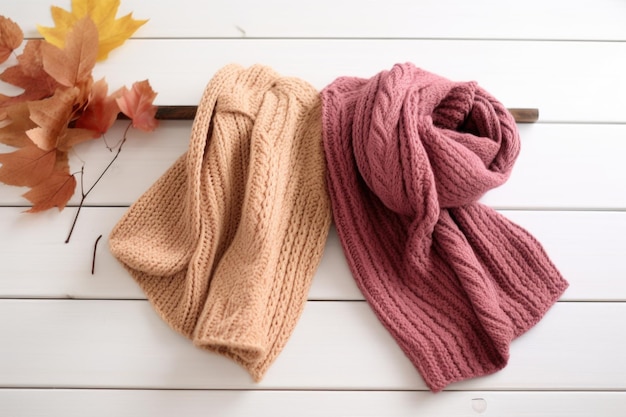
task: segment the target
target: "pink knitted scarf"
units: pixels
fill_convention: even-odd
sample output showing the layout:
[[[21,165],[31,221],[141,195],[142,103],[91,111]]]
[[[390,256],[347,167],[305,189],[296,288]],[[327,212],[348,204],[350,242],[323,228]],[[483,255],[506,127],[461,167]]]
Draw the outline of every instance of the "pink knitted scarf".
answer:
[[[410,64],[401,64],[368,79],[341,77],[322,91],[324,145],[328,168],[328,184],[336,227],[353,275],[370,305],[433,391],[439,391],[452,382],[495,372],[507,365],[510,342],[536,324],[568,286],[541,246],[529,233],[492,209],[477,202],[485,192],[505,182],[519,153],[520,143],[515,121],[502,104],[473,82],[457,83],[417,68]]]

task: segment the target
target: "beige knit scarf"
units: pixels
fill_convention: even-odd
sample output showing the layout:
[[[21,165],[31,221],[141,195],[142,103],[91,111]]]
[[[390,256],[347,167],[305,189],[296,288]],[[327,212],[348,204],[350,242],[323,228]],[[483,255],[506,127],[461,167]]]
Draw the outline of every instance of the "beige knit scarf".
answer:
[[[157,182],[131,206],[110,235],[110,249],[141,287],[160,316],[173,328],[192,340],[195,345],[231,358],[243,366],[256,381],[260,380],[286,343],[304,307],[310,283],[321,257],[329,228],[331,216],[325,181],[325,165],[321,137],[320,98],[315,89],[303,80],[282,77],[267,67],[255,66],[247,69],[232,64],[219,71],[209,83],[203,95],[193,126],[189,148]]]

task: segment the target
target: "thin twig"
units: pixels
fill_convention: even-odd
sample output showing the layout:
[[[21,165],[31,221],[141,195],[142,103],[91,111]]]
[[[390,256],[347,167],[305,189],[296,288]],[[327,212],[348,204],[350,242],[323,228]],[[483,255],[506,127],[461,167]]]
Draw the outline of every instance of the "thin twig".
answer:
[[[91,274],[94,275],[95,269],[95,264],[97,247],[99,242],[103,235],[101,234],[96,240],[94,244],[93,255],[92,259],[92,263]]]
[[[109,145],[107,141],[106,135],[104,132],[102,135],[102,138],[105,144],[105,147],[111,152],[113,152],[113,148],[110,146]]]
[[[64,243],[69,243],[71,237],[74,229],[77,222],[78,217],[83,206],[84,202],[87,197],[117,159],[121,151],[123,146],[127,139],[127,135],[129,130],[132,125],[132,122],[130,122],[125,130],[122,138],[117,149],[117,151],[109,163],[101,173],[99,176],[87,191],[84,191],[84,187],[83,180],[84,172],[81,168],[81,199],[79,204],[71,226],[70,230],[66,239]]]
[[[85,164],[83,160],[83,164],[82,164],[80,173],[81,175],[80,181],[81,191],[81,198],[83,199],[85,198],[84,187],[84,168]]]
[[[75,157],[84,165],[85,162],[83,158],[81,158],[81,157],[74,147],[70,148],[70,150]]]

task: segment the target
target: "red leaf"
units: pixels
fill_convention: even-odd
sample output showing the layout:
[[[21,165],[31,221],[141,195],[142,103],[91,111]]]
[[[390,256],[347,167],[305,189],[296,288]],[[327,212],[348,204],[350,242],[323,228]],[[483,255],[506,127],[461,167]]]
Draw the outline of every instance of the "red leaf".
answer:
[[[67,153],[59,153],[54,169],[50,176],[27,192],[23,196],[33,203],[33,207],[26,212],[34,213],[46,210],[55,207],[62,210],[74,193],[76,185],[76,180],[74,176],[69,174],[69,167]]]
[[[98,31],[96,25],[89,17],[85,17],[76,22],[72,29],[68,33],[66,39],[64,48],[61,49],[49,43],[44,43],[42,47],[42,53],[44,69],[49,74],[62,85],[69,87],[75,86],[85,81],[91,76],[91,72],[95,64],[98,51]]]
[[[0,162],[2,165],[0,168],[0,181],[9,185],[32,187],[40,183],[50,176],[55,165],[56,157],[56,150],[45,151],[33,145],[29,145],[10,153],[0,154]]]
[[[14,50],[20,46],[23,40],[23,32],[17,24],[10,19],[0,15],[0,63],[5,62]]]
[[[125,86],[122,90],[121,97],[117,98],[117,102],[122,112],[132,120],[132,126],[144,131],[152,131],[157,127],[158,122],[155,118],[157,107],[152,104],[157,94],[152,89],[148,80],[139,82],[135,82],[129,91]]]
[[[112,126],[115,121],[120,110],[118,105],[116,99],[122,92],[116,92],[107,97],[108,86],[105,80],[102,79],[93,84],[88,101],[87,107],[82,114],[77,120],[75,124],[77,128],[82,128],[91,130],[103,134]]]
[[[7,68],[0,76],[0,80],[21,88],[25,90],[22,94],[12,97],[4,96],[0,97],[0,107],[8,106],[15,103],[33,100],[37,100],[51,96],[59,85],[49,74],[44,71],[41,53],[41,46],[44,42],[40,40],[31,40],[27,42],[22,54],[18,56],[18,64]]]

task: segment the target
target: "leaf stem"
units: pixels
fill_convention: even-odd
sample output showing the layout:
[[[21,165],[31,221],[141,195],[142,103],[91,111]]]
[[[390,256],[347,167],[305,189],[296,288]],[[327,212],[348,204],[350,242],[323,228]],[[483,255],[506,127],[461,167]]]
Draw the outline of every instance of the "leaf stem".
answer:
[[[67,237],[65,241],[66,245],[70,241],[72,234],[77,222],[78,217],[83,206],[85,200],[90,193],[103,177],[116,160],[121,152],[123,146],[127,139],[127,135],[132,125],[132,122],[130,122],[124,131],[123,136],[118,146],[117,151],[111,160],[88,190],[84,192],[84,184],[83,180],[84,174],[84,164],[81,170],[81,198],[69,232]]]

